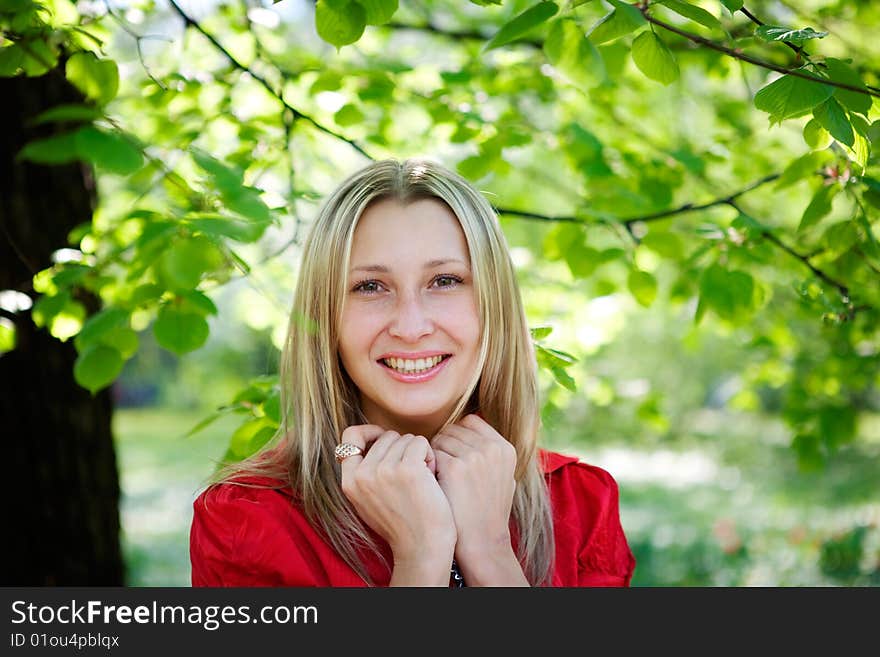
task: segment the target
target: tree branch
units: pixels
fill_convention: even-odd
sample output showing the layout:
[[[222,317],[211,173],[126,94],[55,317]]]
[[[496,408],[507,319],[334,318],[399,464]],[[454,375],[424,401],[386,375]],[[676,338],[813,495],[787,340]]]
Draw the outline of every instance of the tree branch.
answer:
[[[286,108],[292,112],[295,119],[303,119],[322,132],[348,144],[355,150],[371,161],[375,159],[358,144],[354,141],[339,134],[292,106],[276,91],[268,81],[257,73],[234,58],[230,52],[221,44],[196,21],[186,14],[174,0],[168,1],[177,14],[183,19],[185,27],[192,27],[205,37],[213,46],[221,52],[234,67],[243,72],[247,73],[257,81]]]
[[[803,263],[815,276],[829,285],[835,288],[840,292],[843,302],[847,304],[851,302],[849,290],[847,286],[833,279],[824,272],[813,265],[807,256],[799,253],[768,231],[762,231],[761,236],[767,239],[772,243]]]
[[[628,218],[624,220],[626,224],[630,225],[638,222],[642,223],[661,219],[678,214],[702,210],[721,205],[727,205],[734,206],[734,201],[740,196],[762,186],[778,179],[781,174],[771,174],[740,190],[732,194],[705,203],[699,204],[687,203],[679,207],[642,216]]]
[[[658,19],[651,15],[646,6],[638,6],[645,19],[652,24],[678,35],[692,42],[722,53],[734,58],[769,70],[850,91],[880,98],[880,92],[866,87],[861,87],[824,78],[807,73],[799,69],[792,69],[745,54],[741,50],[729,48],[713,41],[681,29]]]
[[[618,219],[629,231],[633,224],[652,221],[684,213],[702,210],[721,205],[734,205],[734,201],[741,196],[779,178],[781,174],[776,173],[766,176],[746,187],[733,193],[702,204],[686,203],[678,207],[645,215]],[[554,216],[525,211],[496,207],[496,211],[500,214],[529,219],[554,222],[589,223],[582,218],[575,216]]]

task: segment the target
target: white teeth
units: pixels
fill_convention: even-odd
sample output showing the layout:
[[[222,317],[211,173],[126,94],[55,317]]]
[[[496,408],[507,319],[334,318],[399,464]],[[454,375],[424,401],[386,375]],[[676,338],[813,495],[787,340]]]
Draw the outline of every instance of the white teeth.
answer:
[[[427,359],[423,358],[412,360],[397,358],[389,358],[383,359],[383,362],[390,367],[401,373],[422,373],[435,367],[443,358],[443,356],[435,356]]]

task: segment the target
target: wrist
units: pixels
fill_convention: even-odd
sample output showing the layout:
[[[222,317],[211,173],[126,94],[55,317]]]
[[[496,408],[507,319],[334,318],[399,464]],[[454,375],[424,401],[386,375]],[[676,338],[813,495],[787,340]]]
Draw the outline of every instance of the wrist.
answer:
[[[393,552],[394,562],[390,586],[440,586],[445,587],[449,585],[450,571],[454,553],[454,544],[445,549],[435,547],[430,550],[421,551],[417,553],[408,553]]]
[[[517,557],[508,538],[507,543],[497,542],[469,547],[459,545],[456,549],[456,559],[462,571],[465,581],[469,587],[492,586],[529,586]]]

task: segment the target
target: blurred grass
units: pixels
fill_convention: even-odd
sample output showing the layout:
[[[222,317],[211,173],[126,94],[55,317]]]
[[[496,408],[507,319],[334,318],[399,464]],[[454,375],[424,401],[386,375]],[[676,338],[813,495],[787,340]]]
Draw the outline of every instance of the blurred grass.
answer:
[[[213,411],[185,411],[152,408],[116,410],[113,422],[122,492],[121,511],[123,549],[127,568],[127,585],[132,586],[190,586],[189,547],[189,529],[192,517],[192,502],[214,469],[215,462],[223,455],[230,436],[242,419],[236,416],[225,416],[193,436],[185,437],[187,432]]]

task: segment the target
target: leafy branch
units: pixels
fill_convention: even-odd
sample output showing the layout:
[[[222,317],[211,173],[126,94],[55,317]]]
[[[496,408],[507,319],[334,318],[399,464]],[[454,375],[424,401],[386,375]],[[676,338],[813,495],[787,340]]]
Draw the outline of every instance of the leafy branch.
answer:
[[[619,221],[636,240],[633,228],[635,224],[653,221],[718,206],[727,205],[743,215],[748,216],[736,201],[743,195],[778,179],[781,174],[771,174],[731,194],[698,204],[686,203],[674,208],[654,213],[623,219]],[[851,319],[859,311],[872,309],[870,305],[852,306],[849,288],[813,264],[809,259],[817,254],[801,254],[768,230],[764,229],[757,234],[799,261],[818,278],[839,292],[843,303],[848,305],[847,318]],[[531,212],[507,209],[502,207],[496,207],[496,211],[500,214],[516,217],[552,222],[587,223],[583,218],[575,216],[554,216]]]
[[[674,208],[644,215],[618,219],[619,222],[630,228],[635,224],[647,222],[685,213],[702,210],[721,205],[732,205],[736,199],[743,195],[778,179],[781,174],[776,173],[764,177],[744,188],[732,193],[701,204],[686,203]],[[582,217],[572,216],[549,215],[500,207],[496,207],[497,213],[523,218],[554,222],[586,223]]]
[[[287,109],[292,112],[295,119],[303,119],[320,131],[348,144],[359,153],[370,160],[374,159],[366,150],[353,140],[341,135],[289,104],[275,88],[263,77],[247,66],[240,62],[211,34],[204,29],[196,20],[192,18],[173,0],[169,0],[170,4],[176,13],[183,19],[185,27],[192,27],[201,34],[237,69],[248,74],[259,83]]]
[[[649,11],[647,6],[636,5],[639,10],[647,21],[656,26],[680,36],[692,42],[724,54],[741,61],[760,67],[787,75],[854,92],[880,98],[880,91],[869,88],[836,81],[808,73],[800,69],[794,69],[748,55],[739,49],[730,48],[711,40],[679,28],[654,17]]]

